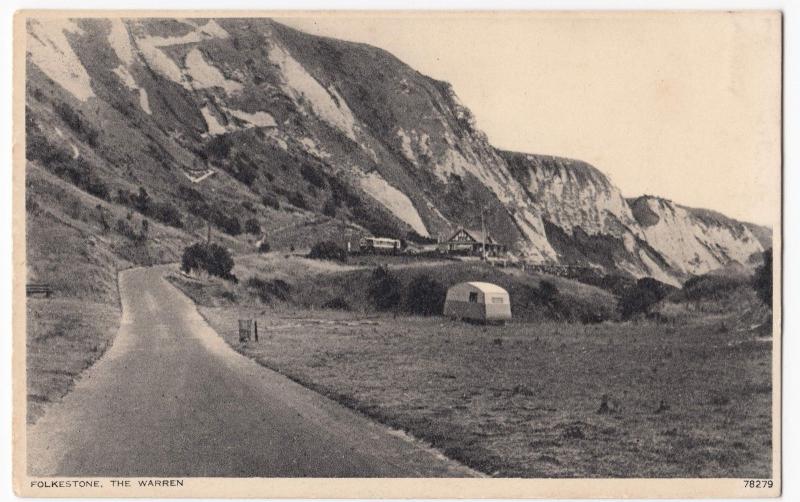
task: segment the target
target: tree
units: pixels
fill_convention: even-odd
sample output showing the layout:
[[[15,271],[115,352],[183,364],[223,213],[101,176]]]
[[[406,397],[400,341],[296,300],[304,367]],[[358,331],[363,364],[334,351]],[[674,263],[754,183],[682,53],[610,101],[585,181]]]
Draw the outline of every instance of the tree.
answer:
[[[234,265],[233,259],[228,251],[220,245],[213,243],[196,243],[184,249],[181,264],[181,270],[188,273],[197,270],[203,270],[212,275],[236,282],[236,278],[231,272]]]
[[[771,309],[772,307],[773,288],[772,269],[772,248],[763,252],[763,264],[757,268],[753,282],[753,286],[760,300]]]
[[[636,284],[625,291],[619,301],[619,307],[621,315],[623,319],[628,319],[637,314],[644,314],[649,312],[650,307],[665,298],[673,287],[649,277],[638,279]]]

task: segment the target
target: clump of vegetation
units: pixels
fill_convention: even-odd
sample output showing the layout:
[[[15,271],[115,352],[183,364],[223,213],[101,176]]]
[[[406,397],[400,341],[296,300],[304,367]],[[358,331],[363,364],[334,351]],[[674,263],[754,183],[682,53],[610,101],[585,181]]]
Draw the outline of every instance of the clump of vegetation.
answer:
[[[62,102],[58,102],[54,107],[57,114],[73,131],[84,139],[87,143],[93,147],[97,144],[98,131],[82,120],[79,113],[74,110],[69,104]]]
[[[287,299],[291,288],[288,283],[280,279],[266,280],[254,275],[248,279],[246,283],[247,288],[253,290],[263,303],[269,303],[274,298],[284,301]]]
[[[261,253],[265,253],[269,252],[271,248],[269,243],[265,240],[263,240],[259,245],[257,250]]]
[[[267,207],[277,210],[281,209],[280,208],[280,202],[278,198],[274,194],[270,193],[266,193],[262,195],[262,204]]]
[[[61,178],[65,179],[83,190],[101,199],[108,200],[109,196],[109,189],[105,182],[97,176],[92,166],[83,158],[74,158],[70,152],[63,148],[53,144],[40,132],[34,128],[26,132],[26,157],[31,160],[38,161],[46,168]]]
[[[293,192],[287,195],[287,199],[289,203],[298,208],[303,209],[308,209],[308,205],[303,195],[299,192]]]
[[[672,291],[676,288],[649,277],[638,279],[634,286],[627,289],[623,294],[619,301],[619,306],[620,314],[623,319],[629,319],[639,314],[647,314],[652,306],[662,300]]]
[[[763,252],[763,263],[756,271],[753,282],[753,286],[759,299],[767,306],[771,309],[773,296],[772,263],[772,248]]]
[[[407,288],[406,292],[405,307],[408,312],[420,315],[437,315],[442,314],[446,295],[446,288],[439,282],[425,274],[419,274],[412,279]]]
[[[144,187],[140,187],[138,192],[135,194],[127,190],[121,189],[117,190],[117,202],[127,206],[132,207],[144,215],[148,216],[157,221],[176,228],[183,228],[184,225],[181,211],[174,205],[168,202],[164,202],[154,201]]]
[[[317,170],[313,167],[305,164],[300,167],[300,172],[305,181],[317,188],[321,188],[325,186],[325,182],[324,179]]]
[[[747,284],[747,279],[743,277],[733,277],[717,275],[709,275],[707,274],[693,277],[686,281],[683,286],[681,294],[685,298],[692,301],[707,300],[720,300],[729,296],[731,292]]]
[[[238,282],[237,278],[231,272],[233,268],[234,264],[233,258],[226,248],[214,243],[196,243],[184,249],[181,264],[181,270],[188,273],[195,271],[204,271],[211,275],[235,282]]]
[[[308,255],[309,258],[315,259],[336,260],[334,261],[346,262],[348,257],[346,249],[345,249],[333,241],[322,241],[313,245]]]
[[[344,299],[340,297],[336,297],[329,300],[322,304],[322,308],[337,310],[349,311],[353,309],[350,304]]]
[[[401,304],[403,297],[402,283],[387,267],[379,266],[373,272],[371,276],[368,295],[376,309],[384,311],[397,309]]]
[[[245,221],[244,228],[245,232],[251,234],[256,235],[260,234],[262,229],[258,220],[254,218],[250,218]]]

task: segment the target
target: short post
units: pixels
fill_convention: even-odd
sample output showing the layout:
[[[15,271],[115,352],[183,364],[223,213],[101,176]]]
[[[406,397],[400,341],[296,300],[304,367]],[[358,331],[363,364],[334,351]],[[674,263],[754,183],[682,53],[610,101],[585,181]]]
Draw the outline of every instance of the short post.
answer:
[[[239,341],[242,342],[249,341],[251,337],[251,330],[253,319],[239,319],[238,323],[239,325]]]
[[[254,320],[254,341],[257,342],[259,341],[258,331],[258,327],[257,320]]]

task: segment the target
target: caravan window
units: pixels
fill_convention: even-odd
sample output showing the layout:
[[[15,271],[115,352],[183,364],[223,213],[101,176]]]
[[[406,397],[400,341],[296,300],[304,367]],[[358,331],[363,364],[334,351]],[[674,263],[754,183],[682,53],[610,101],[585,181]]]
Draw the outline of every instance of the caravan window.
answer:
[[[469,302],[473,303],[477,303],[478,299],[478,295],[477,292],[470,292],[469,295]]]
[[[502,304],[504,298],[501,296],[493,296],[491,302],[497,304]]]

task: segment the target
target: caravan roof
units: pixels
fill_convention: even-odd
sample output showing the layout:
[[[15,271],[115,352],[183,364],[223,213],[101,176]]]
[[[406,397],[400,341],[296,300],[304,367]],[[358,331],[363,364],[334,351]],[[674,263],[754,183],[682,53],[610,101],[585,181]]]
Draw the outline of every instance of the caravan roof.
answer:
[[[507,291],[501,287],[491,283],[474,281],[476,282],[468,282],[466,283],[480,290],[485,293],[507,293]]]

